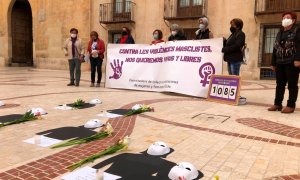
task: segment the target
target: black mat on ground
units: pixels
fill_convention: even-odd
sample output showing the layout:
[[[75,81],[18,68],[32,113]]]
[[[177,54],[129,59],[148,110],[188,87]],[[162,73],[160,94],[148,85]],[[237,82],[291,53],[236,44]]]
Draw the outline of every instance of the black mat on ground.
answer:
[[[172,168],[177,164],[169,161],[159,156],[155,156],[147,155],[146,151],[139,154],[123,153],[103,161],[93,167],[93,168],[98,169],[102,168],[110,164],[112,165],[104,172],[123,177],[121,179],[126,179],[153,180],[164,180],[169,179],[168,174]],[[201,179],[204,175],[199,170],[199,176],[195,179]]]
[[[96,106],[94,104],[84,103],[83,106],[79,107],[75,107],[78,109],[83,109],[90,108]],[[73,107],[72,104],[72,103],[68,104],[65,105],[72,107]],[[60,105],[58,106],[62,106],[64,105]]]
[[[21,114],[14,114],[10,115],[0,116],[0,123],[4,123],[13,121],[22,117],[24,116]]]
[[[115,114],[124,115],[131,111],[131,109],[113,109],[111,110],[107,110],[107,112]]]
[[[84,128],[84,126],[80,126],[78,127],[63,127],[49,130],[37,133],[39,135],[43,135],[47,137],[61,140],[65,140],[74,139],[72,138],[78,139],[88,137],[97,133],[91,129]]]

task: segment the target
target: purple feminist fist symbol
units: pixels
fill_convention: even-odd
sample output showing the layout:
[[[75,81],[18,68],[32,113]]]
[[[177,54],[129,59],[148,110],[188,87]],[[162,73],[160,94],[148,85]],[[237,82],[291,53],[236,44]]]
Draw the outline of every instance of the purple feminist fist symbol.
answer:
[[[113,68],[114,74],[111,76],[109,76],[109,79],[119,79],[122,75],[122,70],[123,62],[122,60],[120,65],[119,58],[116,63],[116,61],[115,59],[113,63],[114,64],[110,63],[112,70]]]
[[[212,63],[206,63],[202,65],[199,70],[199,74],[201,78],[201,81],[200,82],[204,88],[208,83],[209,85],[209,81],[212,74],[215,74],[215,69]]]

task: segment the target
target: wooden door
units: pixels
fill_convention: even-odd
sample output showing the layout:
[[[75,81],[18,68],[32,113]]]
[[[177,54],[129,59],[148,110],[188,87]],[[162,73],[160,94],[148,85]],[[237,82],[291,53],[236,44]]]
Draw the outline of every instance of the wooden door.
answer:
[[[31,8],[29,2],[24,0],[19,0],[15,2],[15,3],[12,10],[11,22],[12,45],[12,63],[21,63],[32,64],[33,60],[33,48],[32,43],[33,39],[32,34],[32,17]]]
[[[197,28],[187,28],[185,29],[184,30],[184,35],[186,36],[187,40],[192,40],[196,39],[196,36],[195,32],[199,29]]]
[[[177,3],[177,16],[180,17],[197,17],[201,15],[202,15],[202,9],[203,7],[202,2],[204,0],[178,0]]]

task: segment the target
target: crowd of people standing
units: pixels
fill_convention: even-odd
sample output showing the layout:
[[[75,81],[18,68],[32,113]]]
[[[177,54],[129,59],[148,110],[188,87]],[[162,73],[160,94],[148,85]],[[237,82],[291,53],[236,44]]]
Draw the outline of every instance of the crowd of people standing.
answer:
[[[298,93],[298,86],[300,67],[300,31],[296,25],[297,18],[297,14],[293,12],[285,12],[282,16],[282,27],[275,40],[272,61],[272,68],[276,73],[276,88],[274,105],[267,109],[270,111],[275,111],[279,110],[283,113],[292,113],[295,109]],[[85,47],[82,41],[78,36],[78,31],[75,27],[70,30],[70,37],[65,41],[63,49],[66,57],[68,57],[70,76],[70,82],[67,86],[79,86],[81,73],[81,63],[85,59],[89,59],[91,70],[91,82],[90,87],[100,87],[102,76],[102,66],[105,50],[105,45],[103,40],[99,38],[98,32],[94,31],[90,32],[90,40],[87,47],[87,53],[85,53]],[[239,18],[235,18],[230,21],[230,26],[229,28],[230,34],[228,38],[223,37],[223,44],[222,53],[224,53],[224,60],[227,64],[228,71],[229,75],[234,75],[239,76],[241,65],[243,61],[243,52],[242,50],[245,46],[246,35],[243,31],[244,22]],[[198,29],[195,33],[194,40],[200,40],[214,38],[213,34],[209,29],[209,19],[205,16],[201,16],[198,21]],[[187,40],[183,30],[178,24],[172,24],[170,27],[170,34],[167,40],[170,41],[174,41]],[[121,37],[114,43],[121,44],[135,44],[135,40],[132,36],[129,28],[123,26],[121,33]],[[153,38],[151,44],[155,44],[164,42],[163,37],[163,32],[159,29],[157,29],[152,32]],[[284,109],[282,103],[284,97],[285,87],[288,83],[289,97],[287,105]],[[97,70],[97,81],[95,81],[96,72]]]

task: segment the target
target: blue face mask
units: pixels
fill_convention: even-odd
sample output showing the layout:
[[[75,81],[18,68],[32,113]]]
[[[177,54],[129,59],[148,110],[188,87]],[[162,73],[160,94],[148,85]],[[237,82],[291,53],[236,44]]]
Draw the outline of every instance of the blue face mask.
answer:
[[[156,40],[160,39],[159,38],[159,35],[157,34],[153,34],[153,38]]]
[[[199,24],[199,29],[201,30],[203,30],[207,27],[203,24]]]

